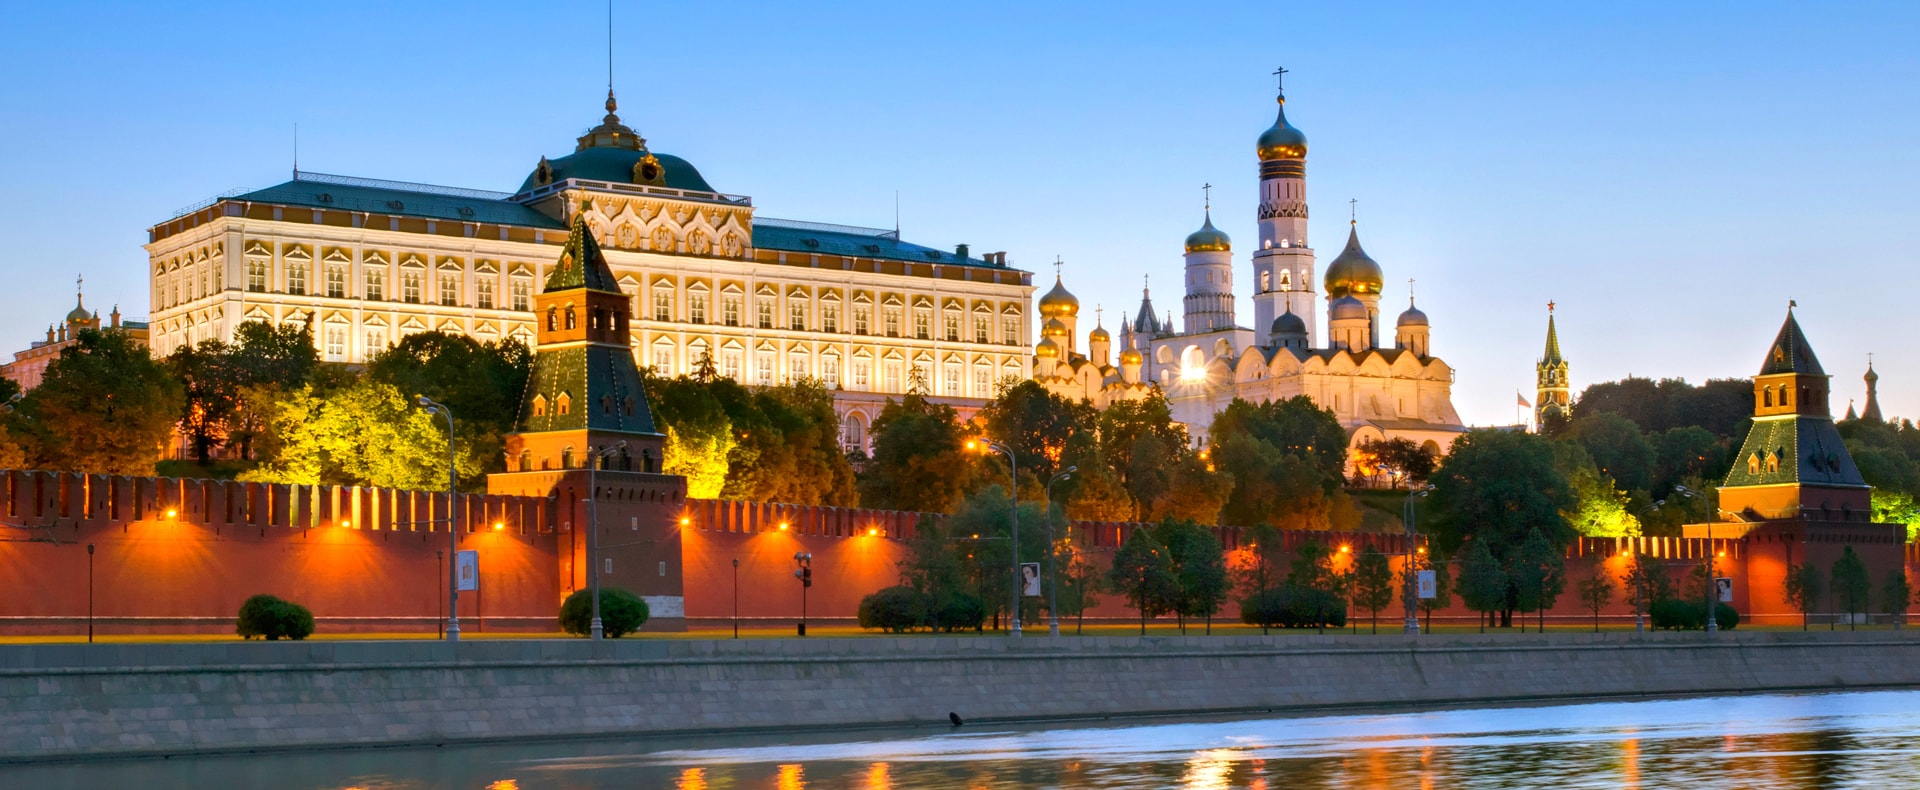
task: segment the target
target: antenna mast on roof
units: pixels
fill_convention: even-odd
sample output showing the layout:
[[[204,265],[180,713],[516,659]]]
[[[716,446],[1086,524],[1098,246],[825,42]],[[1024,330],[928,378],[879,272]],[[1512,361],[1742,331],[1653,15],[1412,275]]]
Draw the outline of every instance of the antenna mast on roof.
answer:
[[[901,238],[900,231],[900,209],[899,190],[896,189],[894,197],[895,211],[894,237],[897,242]]]
[[[609,93],[611,96],[613,89],[613,0],[608,0],[608,83]]]
[[[293,179],[298,180],[299,171],[298,166],[298,145],[299,141],[298,132],[298,123],[294,123],[293,146]]]

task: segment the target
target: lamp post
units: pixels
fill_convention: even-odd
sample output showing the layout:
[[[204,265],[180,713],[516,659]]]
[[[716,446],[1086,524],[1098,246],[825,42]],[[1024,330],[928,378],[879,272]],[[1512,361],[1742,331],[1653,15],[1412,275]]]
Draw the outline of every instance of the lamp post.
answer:
[[[94,627],[93,562],[95,551],[95,545],[90,542],[87,546],[88,563],[87,588],[88,595],[87,602],[88,643],[92,643],[94,639]]]
[[[1709,636],[1716,635],[1718,630],[1717,623],[1715,594],[1717,586],[1715,564],[1715,554],[1712,533],[1713,523],[1719,511],[1707,494],[1693,490],[1681,485],[1675,485],[1674,491],[1690,499],[1700,498],[1707,506],[1707,547],[1706,572],[1704,581],[1705,607],[1704,612],[1705,618],[1704,629]]]
[[[1018,494],[1017,461],[1010,449],[1000,443],[989,441],[983,443],[971,440],[966,444],[971,449],[979,447],[1005,455],[1010,465],[1010,481],[1011,565],[1011,601],[1009,638],[1019,638],[1022,633],[1020,614],[1021,573],[1019,568],[1018,547]]]
[[[1077,465],[1069,468],[1054,475],[1047,484],[1045,506],[1048,543],[1047,556],[1049,580],[1048,598],[1049,620],[1049,636],[1059,637],[1059,623],[1057,613],[1057,575],[1055,571],[1055,555],[1054,536],[1051,515],[1051,487],[1061,480],[1070,478],[1073,473],[1077,472]]]
[[[626,441],[620,441],[614,447],[588,448],[589,482],[589,495],[586,502],[588,509],[588,539],[587,543],[591,605],[590,640],[603,640],[603,625],[601,613],[600,584],[601,569],[598,554],[597,499],[597,469],[604,458],[627,448]]]
[[[812,586],[812,573],[811,566],[812,554],[808,552],[796,552],[794,559],[797,565],[794,575],[802,584],[802,616],[798,628],[798,636],[806,637],[807,615],[807,590]]]
[[[733,607],[733,639],[739,639],[739,558],[732,558]]]
[[[416,402],[431,416],[437,415],[445,418],[447,425],[449,492],[448,523],[448,604],[445,636],[448,641],[458,641],[460,633],[457,611],[458,593],[457,565],[458,521],[455,515],[458,501],[457,488],[457,471],[455,463],[454,423],[449,409],[444,405],[434,401],[424,395],[419,395]]]
[[[1410,634],[1419,634],[1419,627],[1415,599],[1417,595],[1416,574],[1414,563],[1414,546],[1418,536],[1415,527],[1415,499],[1427,496],[1432,489],[1431,484],[1409,492],[1403,507],[1403,524],[1405,529],[1404,564],[1405,587],[1403,594],[1405,617],[1403,632]]]

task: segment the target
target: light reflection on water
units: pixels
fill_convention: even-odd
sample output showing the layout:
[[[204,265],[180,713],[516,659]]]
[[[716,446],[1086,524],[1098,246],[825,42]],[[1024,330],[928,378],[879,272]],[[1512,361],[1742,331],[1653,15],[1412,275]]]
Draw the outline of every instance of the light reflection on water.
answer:
[[[0,768],[0,787],[70,786],[358,788],[672,788],[676,790],[805,789],[1184,788],[1188,790],[1350,788],[1555,787],[1578,788],[1885,786],[1920,784],[1920,690],[1732,697],[1464,710],[1130,723],[1119,725],[940,730],[798,736],[753,736],[477,746],[428,750],[379,750]]]

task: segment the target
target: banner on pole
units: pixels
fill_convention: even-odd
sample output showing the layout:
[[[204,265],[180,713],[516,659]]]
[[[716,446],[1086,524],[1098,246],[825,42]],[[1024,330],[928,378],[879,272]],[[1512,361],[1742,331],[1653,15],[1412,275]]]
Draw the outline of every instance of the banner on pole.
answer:
[[[477,550],[463,550],[456,552],[456,576],[457,582],[456,589],[460,591],[478,591],[478,561]]]
[[[1041,596],[1040,569],[1040,563],[1021,563],[1020,568],[1022,576],[1022,597],[1037,597]]]
[[[1732,589],[1733,581],[1730,577],[1715,577],[1715,583],[1717,600],[1722,603],[1731,603],[1733,600],[1733,593]]]
[[[1417,594],[1419,599],[1433,599],[1437,597],[1437,580],[1434,570],[1418,570],[1417,575]]]

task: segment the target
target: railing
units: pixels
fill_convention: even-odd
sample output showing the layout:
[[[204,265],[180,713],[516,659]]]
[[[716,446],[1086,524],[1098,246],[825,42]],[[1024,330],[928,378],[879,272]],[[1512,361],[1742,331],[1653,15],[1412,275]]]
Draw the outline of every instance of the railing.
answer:
[[[187,216],[212,206],[222,201],[258,190],[248,188],[235,188],[177,209],[164,220],[157,224],[165,224],[181,217]]]
[[[524,204],[559,192],[570,187],[582,187],[596,190],[661,196],[742,206],[752,206],[751,197],[693,190],[687,190],[639,184],[610,182],[573,178],[541,186],[529,191],[509,196],[516,201]]]
[[[294,181],[394,190],[453,197],[487,200],[503,201],[513,197],[513,193],[357,177],[327,174],[294,170]]]
[[[755,217],[755,225],[798,230],[808,230],[883,238],[898,240],[899,236],[898,231],[885,229],[764,217]]]

